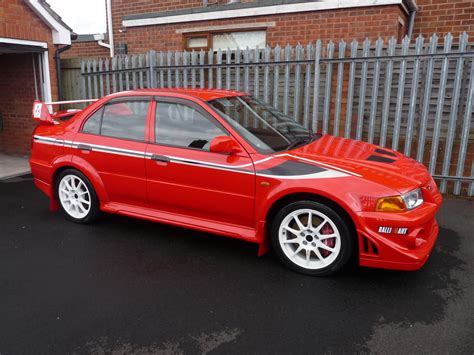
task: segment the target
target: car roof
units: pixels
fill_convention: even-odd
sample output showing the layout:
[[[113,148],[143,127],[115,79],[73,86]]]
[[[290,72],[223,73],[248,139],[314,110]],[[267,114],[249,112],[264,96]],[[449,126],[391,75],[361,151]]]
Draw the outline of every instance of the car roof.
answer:
[[[221,98],[248,95],[243,92],[235,91],[231,90],[209,89],[175,88],[167,88],[163,89],[155,88],[150,89],[143,89],[127,91],[116,93],[109,96],[119,97],[126,96],[133,94],[159,95],[164,93],[169,95],[174,93],[176,94],[188,96],[198,98],[205,101],[209,101]]]

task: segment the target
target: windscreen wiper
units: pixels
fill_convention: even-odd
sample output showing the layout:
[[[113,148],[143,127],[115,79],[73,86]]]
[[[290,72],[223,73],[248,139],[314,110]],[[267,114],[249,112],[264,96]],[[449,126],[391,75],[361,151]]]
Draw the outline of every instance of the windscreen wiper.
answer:
[[[312,132],[308,137],[301,139],[297,139],[289,144],[286,150],[290,150],[296,148],[296,147],[308,144],[314,141],[321,136]]]

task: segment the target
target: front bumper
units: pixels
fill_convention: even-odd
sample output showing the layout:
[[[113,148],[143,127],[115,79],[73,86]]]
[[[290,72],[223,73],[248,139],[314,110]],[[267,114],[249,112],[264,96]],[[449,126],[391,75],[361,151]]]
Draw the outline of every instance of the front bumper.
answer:
[[[435,217],[441,203],[426,203],[421,207],[409,212],[401,213],[359,212],[360,229],[358,227],[360,265],[370,267],[403,270],[418,270],[426,263],[438,237],[439,229]],[[399,234],[399,230],[403,231],[406,227],[407,234]]]

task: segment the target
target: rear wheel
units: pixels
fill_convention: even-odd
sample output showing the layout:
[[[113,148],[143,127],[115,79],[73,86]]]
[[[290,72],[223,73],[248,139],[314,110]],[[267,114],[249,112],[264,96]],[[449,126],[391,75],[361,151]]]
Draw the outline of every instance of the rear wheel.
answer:
[[[67,218],[72,221],[78,223],[91,223],[99,216],[99,202],[95,192],[91,184],[85,175],[78,171],[73,169],[67,169],[58,176],[56,187],[57,196],[61,206],[61,208]]]
[[[323,276],[333,274],[342,269],[348,262],[352,254],[354,246],[351,230],[342,217],[330,207],[314,201],[301,201],[292,203],[281,209],[273,221],[271,231],[272,242],[275,252],[284,264],[294,270],[306,274]]]

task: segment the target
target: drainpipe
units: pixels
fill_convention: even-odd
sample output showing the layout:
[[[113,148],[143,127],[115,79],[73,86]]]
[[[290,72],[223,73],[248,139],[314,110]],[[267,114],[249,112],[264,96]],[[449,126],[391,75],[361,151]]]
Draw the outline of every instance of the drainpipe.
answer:
[[[58,99],[58,101],[62,101],[63,97],[62,97],[61,66],[61,53],[66,51],[70,49],[72,45],[66,45],[66,46],[59,48],[55,51],[55,56],[57,76]],[[62,110],[62,107],[60,105],[59,110]]]
[[[410,40],[412,37],[414,27],[415,19],[417,11],[415,10],[414,10],[410,12],[409,25],[408,29],[408,33],[407,35]]]
[[[414,28],[415,20],[418,8],[417,1],[415,0],[405,0],[406,7],[409,12],[409,20],[408,31],[407,35],[410,40],[412,37]]]
[[[102,42],[102,45],[99,41],[99,44],[104,46],[109,48],[110,50],[110,57],[113,58],[114,56],[114,35],[113,31],[112,10],[112,6],[111,1],[113,0],[108,0],[106,1],[107,19],[108,34],[109,44],[107,45]]]

